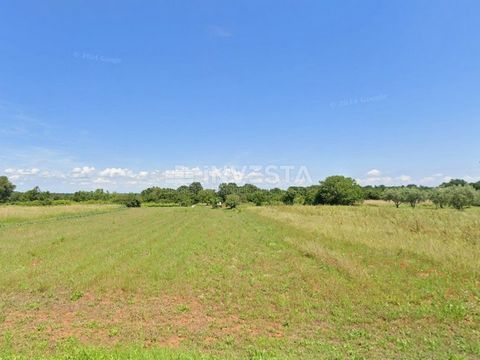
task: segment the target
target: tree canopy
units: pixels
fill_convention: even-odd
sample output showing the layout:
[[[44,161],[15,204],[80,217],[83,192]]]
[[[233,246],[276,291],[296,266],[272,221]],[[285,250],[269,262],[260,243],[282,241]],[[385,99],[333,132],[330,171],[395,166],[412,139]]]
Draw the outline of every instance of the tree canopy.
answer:
[[[358,185],[354,179],[347,177],[337,175],[328,177],[320,183],[317,194],[315,198],[315,204],[342,205],[351,205],[363,201],[363,193],[362,188]]]
[[[0,202],[4,202],[8,200],[12,194],[15,189],[15,185],[12,184],[6,176],[0,176]]]

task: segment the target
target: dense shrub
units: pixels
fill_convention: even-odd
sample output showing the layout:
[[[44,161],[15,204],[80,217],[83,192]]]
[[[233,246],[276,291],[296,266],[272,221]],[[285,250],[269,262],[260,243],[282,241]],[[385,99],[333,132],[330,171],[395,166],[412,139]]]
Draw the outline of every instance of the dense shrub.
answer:
[[[268,192],[264,190],[257,190],[248,197],[247,200],[253,203],[257,206],[260,206],[268,202],[269,196],[268,197]]]
[[[305,197],[303,195],[297,194],[294,199],[293,202],[294,205],[304,205],[305,203]]]
[[[41,191],[39,187],[37,186],[32,189],[27,191],[22,195],[21,200],[24,201],[38,201],[43,202],[48,205],[48,202],[52,200],[52,198],[51,194],[47,191]]]
[[[213,205],[211,204],[216,203],[220,200],[219,199],[215,191],[210,189],[203,189],[198,192],[197,197],[198,202],[209,205]]]
[[[234,194],[229,194],[231,195],[227,195],[226,198],[225,203],[226,207],[232,209],[237,207],[240,203],[240,198],[238,195]]]
[[[134,198],[125,201],[125,206],[130,208],[134,208],[141,207],[141,203],[139,199]]]

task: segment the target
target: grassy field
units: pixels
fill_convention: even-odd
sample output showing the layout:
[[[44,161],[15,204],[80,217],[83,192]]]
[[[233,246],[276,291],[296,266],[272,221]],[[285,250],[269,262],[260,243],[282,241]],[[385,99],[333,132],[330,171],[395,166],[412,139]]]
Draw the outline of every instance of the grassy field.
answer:
[[[398,208],[391,206],[323,207],[247,207],[236,210],[197,208],[150,208],[128,209],[99,205],[94,206],[27,208],[0,206],[0,358],[115,358],[134,359],[253,358],[359,358],[374,359],[397,358],[480,359],[480,209],[474,208],[465,211]]]
[[[42,221],[50,219],[55,220],[62,218],[75,218],[102,213],[109,212],[115,209],[119,210],[122,208],[118,205],[80,205],[56,206],[0,206],[0,226],[17,225],[28,223],[33,223],[37,221]]]

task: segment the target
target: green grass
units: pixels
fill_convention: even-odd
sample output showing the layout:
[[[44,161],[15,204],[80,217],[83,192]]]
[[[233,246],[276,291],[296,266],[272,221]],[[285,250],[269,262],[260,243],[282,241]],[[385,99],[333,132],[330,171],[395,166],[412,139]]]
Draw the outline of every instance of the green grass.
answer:
[[[196,208],[80,209],[67,213],[48,213],[55,210],[41,209],[30,222],[29,216],[15,217],[0,212],[0,220],[8,218],[8,225],[0,228],[0,359],[37,357],[98,359],[283,358],[407,358],[472,359],[480,357],[480,282],[480,209],[474,208],[465,211],[395,208],[382,206],[326,207],[251,207],[234,210]],[[7,207],[18,213],[24,210]]]
[[[0,227],[15,226],[40,222],[47,220],[53,220],[82,217],[124,209],[121,206],[108,204],[96,205],[89,205],[77,204],[75,205],[39,206],[18,206],[14,205],[0,206]]]

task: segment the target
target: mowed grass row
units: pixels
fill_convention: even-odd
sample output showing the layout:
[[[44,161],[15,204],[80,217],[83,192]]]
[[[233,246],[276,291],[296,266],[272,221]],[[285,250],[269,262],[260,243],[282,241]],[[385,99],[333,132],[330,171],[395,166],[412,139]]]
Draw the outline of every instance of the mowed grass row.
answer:
[[[34,223],[48,219],[51,220],[63,218],[72,218],[92,215],[109,212],[122,209],[121,205],[105,204],[91,204],[87,205],[79,204],[74,205],[54,206],[22,206],[8,205],[0,206],[0,227],[3,227],[15,225],[20,225],[28,223]]]
[[[357,207],[289,207],[243,208],[239,211],[203,208],[144,208],[96,214],[88,217],[62,218],[0,229],[0,329],[3,354],[22,353],[26,355],[77,353],[84,350],[92,356],[168,358],[178,356],[250,357],[309,358],[475,358],[480,356],[479,329],[479,264],[480,214],[476,208],[460,212],[361,206]]]

